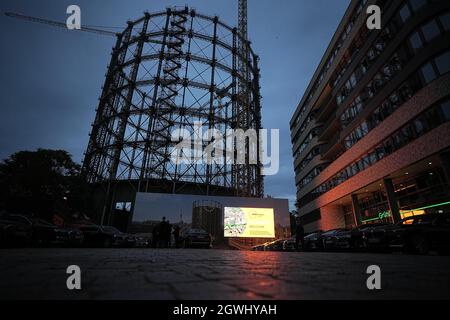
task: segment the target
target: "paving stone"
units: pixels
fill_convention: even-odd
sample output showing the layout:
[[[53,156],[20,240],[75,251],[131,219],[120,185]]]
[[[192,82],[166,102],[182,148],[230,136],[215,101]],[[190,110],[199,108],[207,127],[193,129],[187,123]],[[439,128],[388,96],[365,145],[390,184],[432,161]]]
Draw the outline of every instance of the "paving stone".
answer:
[[[217,300],[242,299],[402,299],[410,298],[427,299],[450,298],[450,256],[421,256],[390,254],[344,253],[247,252],[243,251],[179,249],[35,249],[0,249],[0,299],[213,299]],[[66,267],[72,264],[79,265],[82,271],[82,291],[71,291],[66,288]],[[382,290],[368,290],[366,286],[366,268],[373,264],[379,265],[382,273]]]

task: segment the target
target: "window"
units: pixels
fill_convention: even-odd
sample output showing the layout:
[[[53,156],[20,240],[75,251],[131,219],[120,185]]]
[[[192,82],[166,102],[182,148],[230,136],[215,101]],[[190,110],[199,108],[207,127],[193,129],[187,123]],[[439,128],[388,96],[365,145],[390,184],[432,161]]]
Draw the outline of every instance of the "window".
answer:
[[[440,16],[440,20],[442,24],[445,29],[445,30],[449,31],[450,29],[450,13],[447,13],[447,14]]]
[[[419,33],[417,32],[416,32],[412,34],[409,39],[410,45],[412,49],[416,50],[423,47],[423,44]]]
[[[421,28],[425,39],[428,42],[435,38],[436,37],[440,34],[440,31],[438,26],[435,20],[432,20]]]
[[[405,22],[411,15],[410,9],[409,8],[407,4],[405,4],[400,10],[400,12],[399,12],[402,22]]]
[[[115,206],[116,211],[117,210],[130,212],[131,210],[131,202],[117,202]]]
[[[435,60],[440,75],[442,75],[450,71],[450,51],[447,51],[447,52],[437,57]]]
[[[446,120],[450,121],[450,100],[447,101],[443,103],[442,102],[441,109],[442,111]]]
[[[432,81],[436,78],[436,74],[431,63],[426,63],[421,69],[421,73],[426,83],[430,83]]]
[[[310,198],[314,199],[355,175],[370,166],[404,146],[430,130],[438,126],[446,121],[442,116],[442,112],[445,108],[449,114],[450,112],[450,101],[446,101],[440,105],[436,105],[420,115],[413,121],[408,123],[382,142],[371,151],[355,162],[351,164],[327,181],[320,185],[302,199],[306,201]],[[448,113],[446,119],[450,118]]]
[[[414,122],[415,130],[418,134],[422,134],[425,129],[423,123],[419,120],[415,120]]]
[[[427,1],[425,0],[410,0],[411,8],[412,6],[413,11],[416,11],[426,4]]]

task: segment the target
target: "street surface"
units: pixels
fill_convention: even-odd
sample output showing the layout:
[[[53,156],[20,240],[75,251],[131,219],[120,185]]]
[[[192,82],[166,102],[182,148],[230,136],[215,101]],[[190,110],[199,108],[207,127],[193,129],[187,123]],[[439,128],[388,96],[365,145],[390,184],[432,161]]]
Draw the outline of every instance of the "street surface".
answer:
[[[412,298],[423,299],[450,298],[450,256],[421,256],[394,254],[304,252],[258,252],[194,249],[56,249],[0,249],[0,299],[225,299],[405,299]],[[70,265],[78,265],[81,269],[81,290],[68,290],[66,286],[66,268]],[[366,281],[369,276],[366,272],[367,267],[374,264],[381,268],[381,290],[367,290]]]

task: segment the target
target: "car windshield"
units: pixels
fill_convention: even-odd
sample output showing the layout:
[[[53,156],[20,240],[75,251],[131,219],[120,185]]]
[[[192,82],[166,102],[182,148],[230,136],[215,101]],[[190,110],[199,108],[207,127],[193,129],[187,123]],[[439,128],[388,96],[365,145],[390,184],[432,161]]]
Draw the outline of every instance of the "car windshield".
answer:
[[[341,230],[335,229],[334,230],[330,230],[322,234],[323,235],[325,236],[334,234],[340,231]]]
[[[10,216],[6,219],[8,220],[21,223],[28,224],[30,223],[27,218],[20,216]]]
[[[49,226],[53,226],[53,224],[52,224],[47,221],[40,219],[35,219],[34,218],[33,223],[43,225]]]
[[[114,233],[122,233],[119,230],[114,227],[110,226],[104,226],[103,229],[104,231]]]
[[[81,227],[80,230],[85,231],[97,231],[98,229],[98,227],[94,226],[88,226],[84,227]]]
[[[316,237],[319,233],[313,233],[308,235],[304,238],[312,238]]]
[[[188,233],[193,234],[206,234],[208,233],[204,230],[200,229],[190,229],[188,232]]]

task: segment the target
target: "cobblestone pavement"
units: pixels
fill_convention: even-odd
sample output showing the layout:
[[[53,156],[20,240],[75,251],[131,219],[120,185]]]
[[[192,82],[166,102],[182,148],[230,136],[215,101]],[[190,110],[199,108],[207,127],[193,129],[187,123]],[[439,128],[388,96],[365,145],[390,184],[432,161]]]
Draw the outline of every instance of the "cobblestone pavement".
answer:
[[[361,299],[450,298],[450,256],[420,256],[393,254],[336,253],[254,252],[192,249],[2,249],[0,253],[0,299],[7,299]],[[73,264],[79,265],[82,271],[82,291],[69,291],[66,287],[66,267]],[[368,290],[366,286],[366,267],[373,264],[379,265],[382,273],[382,290]]]

